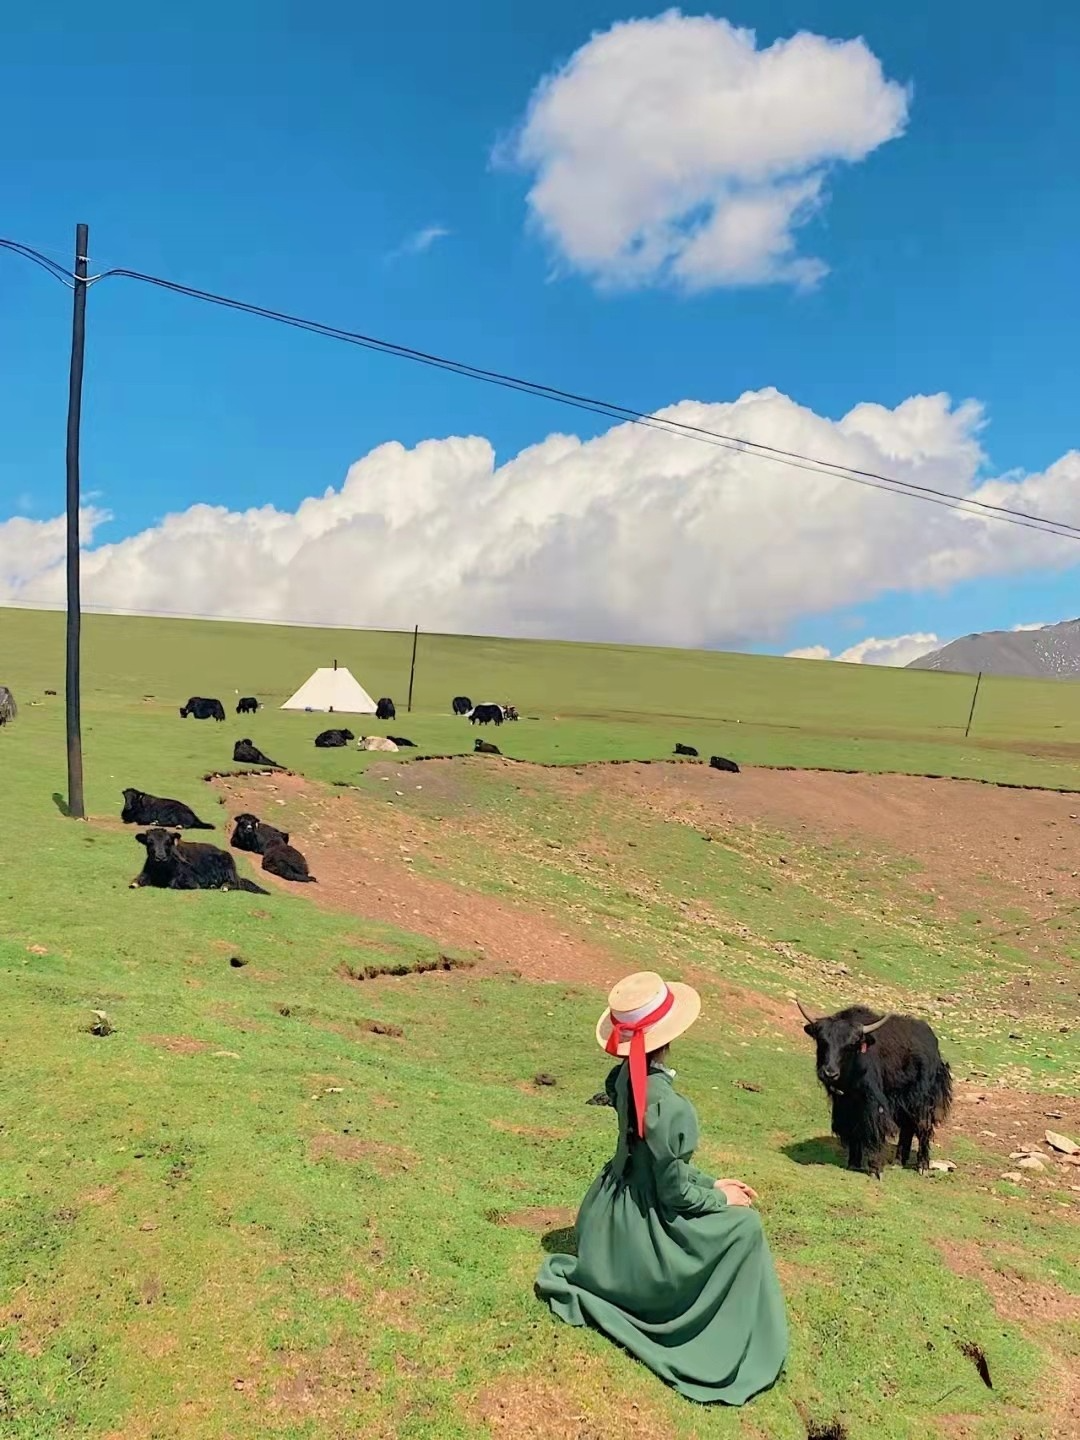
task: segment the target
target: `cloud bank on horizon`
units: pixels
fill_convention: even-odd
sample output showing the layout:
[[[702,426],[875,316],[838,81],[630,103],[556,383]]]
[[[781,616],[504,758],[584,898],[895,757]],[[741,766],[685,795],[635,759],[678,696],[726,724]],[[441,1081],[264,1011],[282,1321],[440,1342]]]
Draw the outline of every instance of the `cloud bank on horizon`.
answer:
[[[200,503],[118,543],[98,543],[109,517],[98,504],[84,510],[83,596],[87,606],[287,622],[434,629],[461,632],[728,648],[781,644],[793,621],[898,591],[940,591],[974,577],[1066,568],[1080,560],[1076,546],[1062,539],[866,489],[831,474],[810,472],[660,430],[620,423],[591,441],[556,433],[498,466],[490,442],[477,436],[425,440],[411,449],[388,442],[353,464],[342,483],[286,512],[270,505],[241,512]],[[1080,452],[1070,452],[1041,473],[980,480],[982,410],[973,401],[954,405],[946,395],[912,397],[894,408],[862,403],[834,422],[769,388],[717,405],[685,400],[658,415],[1080,524]],[[0,523],[0,603],[60,604],[64,596],[64,521],[16,516]],[[837,658],[906,663],[912,644],[935,648],[932,635],[863,642]]]
[[[537,86],[514,136],[495,152],[534,177],[528,198],[531,217],[564,265],[606,286],[631,287],[667,282],[687,291],[778,282],[811,287],[828,272],[823,260],[798,254],[796,232],[826,204],[826,176],[840,164],[855,164],[906,129],[911,89],[885,77],[880,62],[862,39],[838,41],[803,31],[758,50],[755,32],[711,16],[686,16],[675,8],[655,18],[620,22],[594,36]]]

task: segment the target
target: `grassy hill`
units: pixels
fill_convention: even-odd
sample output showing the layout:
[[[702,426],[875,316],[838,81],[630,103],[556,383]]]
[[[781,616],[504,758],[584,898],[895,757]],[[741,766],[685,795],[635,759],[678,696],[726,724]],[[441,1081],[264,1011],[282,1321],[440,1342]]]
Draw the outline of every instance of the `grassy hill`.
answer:
[[[0,1075],[0,1434],[13,1440],[338,1440],[359,1435],[407,1440],[597,1440],[625,1433],[682,1440],[802,1440],[809,1434],[1042,1440],[1078,1434],[1077,1202],[1064,1169],[1028,1184],[1002,1181],[1009,1144],[1075,1123],[1077,1082],[1074,888],[1063,880],[1051,938],[1025,942],[1028,915],[950,910],[931,902],[909,859],[744,822],[702,838],[702,823],[574,775],[471,763],[367,772],[369,757],[311,748],[321,718],[271,711],[319,663],[346,662],[369,691],[404,701],[411,636],[87,617],[84,720],[90,824],[63,819],[63,712],[62,617],[0,610],[0,674],[23,708],[0,736],[5,821],[0,834]],[[390,726],[435,754],[472,745],[470,728],[444,714],[453,693],[511,700],[532,715],[496,737],[508,755],[551,762],[666,756],[677,738],[757,763],[964,774],[1016,783],[1072,785],[1080,699],[1067,687],[1001,682],[988,687],[975,743],[961,743],[970,689],[963,679],[732,656],[421,636],[415,713]],[[543,1249],[568,1245],[574,1204],[611,1149],[611,1111],[586,1106],[606,1068],[590,1040],[607,972],[650,963],[701,986],[706,1013],[675,1059],[703,1122],[702,1164],[754,1183],[789,1302],[794,1346],[783,1385],[742,1412],[703,1411],[680,1402],[599,1337],[557,1325],[531,1296]],[[824,1006],[854,989],[882,1004],[929,1008],[959,1075],[988,1089],[946,1149],[958,1172],[926,1180],[892,1171],[880,1187],[838,1169],[804,1037],[791,1017],[791,989]],[[243,733],[307,778],[290,789],[263,787],[262,803],[339,870],[300,894],[129,892],[142,853],[116,818],[124,784],[182,797],[220,827],[225,813],[203,773],[230,767],[231,741]],[[257,693],[269,709],[222,726],[180,720],[174,708],[190,693]],[[460,911],[461,944],[451,949],[423,929],[440,897]],[[512,963],[498,964],[479,941],[492,916],[507,924]],[[985,1352],[995,1388],[987,1390],[961,1346]],[[546,972],[536,965],[535,934],[565,961]],[[92,1033],[100,1009],[113,1033]]]

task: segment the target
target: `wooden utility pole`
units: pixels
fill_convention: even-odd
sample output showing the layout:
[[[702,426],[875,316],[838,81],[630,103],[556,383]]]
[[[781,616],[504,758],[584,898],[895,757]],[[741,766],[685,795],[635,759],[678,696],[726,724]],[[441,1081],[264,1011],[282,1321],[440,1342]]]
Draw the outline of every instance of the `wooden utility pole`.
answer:
[[[980,671],[977,676],[968,719],[965,731],[965,738],[969,737],[982,678],[983,672]]]
[[[68,812],[74,818],[85,819],[81,730],[80,653],[81,627],[80,576],[80,436],[85,338],[86,281],[88,264],[88,225],[79,224],[76,231],[71,358],[70,363],[66,456],[67,580],[66,663],[66,734],[67,738]]]
[[[418,634],[418,623],[414,628],[414,633],[411,662],[407,707],[407,711],[411,713],[412,707],[413,690]]]

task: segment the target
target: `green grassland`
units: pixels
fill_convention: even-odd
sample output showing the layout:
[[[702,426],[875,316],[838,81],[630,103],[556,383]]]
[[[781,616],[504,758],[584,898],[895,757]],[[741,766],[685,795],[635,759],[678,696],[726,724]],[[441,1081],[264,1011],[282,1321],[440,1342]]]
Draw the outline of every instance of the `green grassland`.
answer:
[[[703,985],[707,1012],[674,1059],[702,1120],[702,1164],[753,1182],[789,1300],[793,1352],[783,1383],[742,1412],[704,1410],[682,1403],[600,1337],[558,1325],[532,1298],[532,1278],[612,1144],[610,1111],[586,1106],[606,1068],[589,1039],[602,998],[585,984],[545,986],[469,968],[358,982],[347,973],[372,963],[423,967],[440,953],[430,939],[315,905],[307,896],[128,891],[142,853],[116,819],[125,784],[184,798],[219,827],[224,814],[203,774],[231,768],[231,741],[241,734],[313,781],[349,783],[375,825],[382,798],[356,751],[315,752],[310,740],[326,719],[269,708],[335,656],[374,694],[393,694],[402,713],[390,728],[435,754],[470,748],[474,732],[446,714],[452,694],[513,701],[529,716],[495,737],[508,755],[550,763],[667,756],[676,738],[753,763],[924,772],[1072,789],[1080,734],[1080,689],[1018,682],[985,683],[973,740],[962,741],[971,686],[964,678],[743,657],[420,635],[414,714],[404,715],[411,636],[87,616],[84,660],[88,825],[64,819],[63,711],[62,618],[0,609],[0,681],[14,689],[22,713],[0,736],[4,804],[0,856],[0,1435],[15,1440],[297,1440],[672,1436],[679,1440],[804,1440],[811,1419],[884,1440],[1042,1440],[1078,1434],[1061,1402],[1079,1362],[1076,1196],[1065,1185],[1029,1190],[1000,1181],[974,1138],[955,1142],[956,1173],[927,1180],[891,1170],[881,1187],[839,1169],[802,1038],[759,1013],[710,1004],[710,976],[777,999],[794,987],[822,1006],[841,996],[840,970],[883,1001],[929,1006],[958,1072],[1058,1096],[1076,1095],[1079,1057],[1049,958],[986,942],[973,918],[927,914],[901,860],[871,868],[843,848],[793,847],[758,829],[707,844],[689,827],[635,816],[635,849],[612,861],[627,815],[592,800],[570,809],[552,789],[461,766],[469,809],[424,793],[410,800],[418,820],[451,819],[440,871],[477,892],[542,903],[634,965],[654,961]],[[259,695],[268,710],[221,726],[180,720],[174,709],[191,693],[218,694],[230,710],[236,693]],[[1041,1006],[1019,1055],[989,997],[1033,976]],[[1025,1322],[994,1309],[986,1276],[1053,1296],[1056,1309]],[[995,1387],[988,1391],[959,1349],[968,1340],[985,1350]],[[943,1263],[938,1241],[977,1255],[984,1273]],[[684,914],[688,896],[709,909],[709,924]],[[107,1012],[113,1034],[90,1033],[95,1010]]]

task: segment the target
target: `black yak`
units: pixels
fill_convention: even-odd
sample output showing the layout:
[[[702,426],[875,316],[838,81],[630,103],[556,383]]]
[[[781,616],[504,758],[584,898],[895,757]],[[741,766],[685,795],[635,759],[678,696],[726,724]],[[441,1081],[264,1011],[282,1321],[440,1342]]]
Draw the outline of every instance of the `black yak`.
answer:
[[[234,746],[233,757],[234,762],[258,765],[275,769],[284,768],[268,757],[252,743],[251,739],[246,737],[237,741]]]
[[[417,748],[415,742],[405,737],[389,735],[385,737],[400,748]]]
[[[239,875],[233,857],[227,852],[207,844],[184,841],[179,833],[161,828],[153,828],[135,835],[136,840],[146,848],[146,856],[142,870],[131,883],[130,888],[150,887],[177,890],[214,889],[243,891],[263,895],[269,893],[251,881]]]
[[[697,758],[699,754],[698,750],[694,747],[677,742],[674,749],[674,754],[678,756],[684,756]]]
[[[272,844],[289,844],[289,833],[280,830],[262,821],[254,814],[245,812],[236,816],[230,843],[233,847],[248,852],[262,855],[267,847]]]
[[[817,1043],[816,1072],[832,1101],[832,1130],[847,1150],[849,1170],[867,1169],[880,1179],[883,1152],[890,1137],[898,1136],[896,1159],[902,1166],[908,1163],[914,1138],[918,1141],[917,1169],[921,1172],[929,1168],[931,1139],[936,1126],[945,1120],[952,1102],[951,1070],[941,1054],[935,1033],[925,1021],[905,1015],[877,1015],[865,1006],[854,1006],[815,1020],[796,1002],[807,1023],[803,1029]]]
[[[712,755],[709,762],[710,768],[717,770],[736,774],[740,773],[739,767],[736,762],[721,756]]]
[[[474,747],[474,752],[477,753],[499,756],[501,752],[498,747],[493,744],[482,739],[478,738],[475,742]]]
[[[469,715],[470,723],[484,725],[492,722],[497,726],[501,726],[504,720],[503,707],[497,704],[483,703],[474,706]]]
[[[299,850],[289,844],[289,834],[263,822],[255,814],[245,813],[237,816],[230,844],[235,848],[262,855],[263,869],[295,883],[315,883],[315,877],[310,875],[306,859]]]
[[[259,703],[256,697],[246,696],[248,697],[241,697],[236,707],[236,714],[256,713],[259,708]]]
[[[221,701],[215,698],[197,697],[192,696],[179,711],[181,718],[186,718],[189,714],[198,720],[213,719],[220,722],[225,722],[225,713]]]
[[[320,733],[314,740],[315,746],[319,748],[341,748],[356,738],[354,733],[347,729],[329,729]]]
[[[178,829],[202,829],[211,830],[216,828],[211,824],[200,820],[191,808],[182,802],[169,798],[157,797],[133,788],[123,790],[124,803],[121,814],[122,823],[152,826],[163,826]]]
[[[15,720],[17,716],[17,705],[9,688],[5,686],[0,686],[0,727]]]
[[[383,721],[396,719],[396,709],[393,700],[389,697],[382,697],[377,701],[376,712],[376,718]]]
[[[452,702],[452,709],[454,714],[460,716],[468,715],[473,708],[473,704],[470,698],[466,696],[456,696]]]

